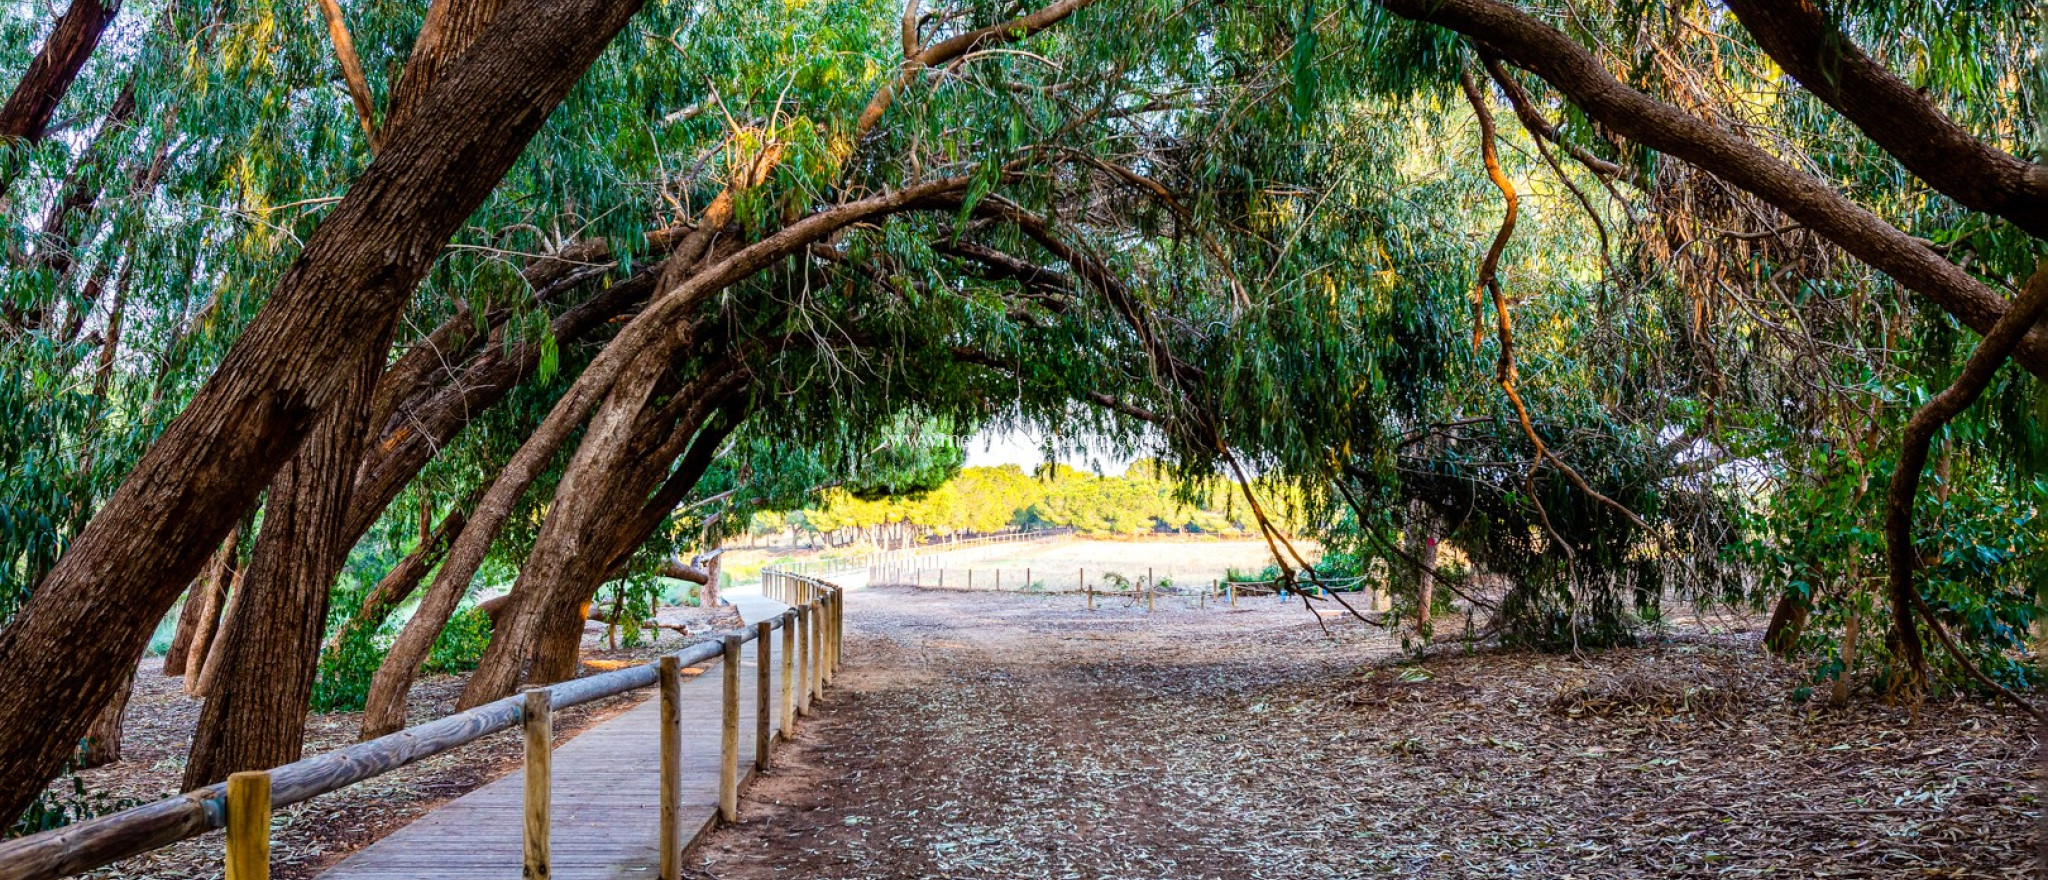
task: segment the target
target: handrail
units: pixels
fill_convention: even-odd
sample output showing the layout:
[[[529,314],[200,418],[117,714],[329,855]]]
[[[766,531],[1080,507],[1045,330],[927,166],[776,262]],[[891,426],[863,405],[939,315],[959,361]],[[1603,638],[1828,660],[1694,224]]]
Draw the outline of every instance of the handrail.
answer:
[[[229,797],[226,783],[218,783],[135,808],[0,843],[0,880],[54,880],[100,867],[227,826]],[[526,694],[511,696],[374,739],[271,769],[270,809],[297,804],[451,750],[526,722]],[[812,647],[806,681],[816,680],[819,688],[832,674],[819,660],[837,661],[839,587],[810,578],[778,572],[777,577],[799,581],[804,588],[790,590],[792,608],[764,622],[768,627],[751,626],[695,642],[669,655],[680,665],[692,665],[724,655],[728,638],[741,645],[823,610],[830,632],[815,624],[808,626]],[[658,684],[660,657],[648,663],[533,689],[546,694],[549,711],[580,705]]]

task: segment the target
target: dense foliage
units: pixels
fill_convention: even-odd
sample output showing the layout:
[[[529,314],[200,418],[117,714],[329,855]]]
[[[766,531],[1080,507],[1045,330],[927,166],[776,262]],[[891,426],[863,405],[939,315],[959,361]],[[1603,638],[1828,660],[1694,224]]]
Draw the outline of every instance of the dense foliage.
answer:
[[[1271,539],[1282,577],[1308,568],[1288,539],[1314,536],[1356,570],[1412,572],[1417,546],[1456,548],[1441,582],[1497,621],[1479,635],[1563,650],[1626,642],[1660,623],[1674,602],[1775,610],[1821,676],[1899,690],[1896,635],[1847,650],[1841,633],[1885,631],[1903,600],[1884,593],[1886,492],[1907,418],[1959,375],[1981,332],[1927,280],[1879,267],[1852,232],[1883,227],[2003,305],[2048,250],[2008,212],[1967,205],[1777,64],[1734,11],[1712,4],[1528,2],[1506,9],[1587,54],[1625,88],[1756,149],[1864,214],[1831,226],[1791,218],[1804,205],[1704,153],[1689,162],[1644,144],[1626,112],[1573,95],[1556,58],[1467,37],[1473,4],[1184,4],[1163,0],[919,3],[823,0],[802,4],[658,2],[644,7],[548,119],[509,174],[447,244],[395,327],[388,368],[445,360],[433,382],[513,363],[453,422],[358,534],[327,605],[319,707],[358,706],[405,601],[374,605],[384,577],[413,559],[464,597],[509,586],[522,596],[634,582],[750,528],[831,531],[904,523],[945,533],[1041,522],[1105,534],[1247,531]],[[377,153],[428,5],[380,0],[346,6],[373,114],[360,119],[316,6],[237,0],[141,0],[127,5],[60,104],[50,135],[0,146],[0,246],[8,255],[0,372],[0,616],[20,608],[197,390],[220,377],[254,316]],[[2048,573],[2039,508],[2048,500],[2048,390],[2015,363],[1941,433],[1919,519],[1920,595],[1963,648],[1936,666],[2032,685],[2023,657]],[[2028,3],[1827,3],[1836,46],[1859,45],[1971,138],[2029,164],[2048,154],[2048,57]],[[1154,457],[1123,478],[958,467],[964,437],[1025,425]],[[506,669],[480,616],[446,602],[425,667]],[[0,70],[18,72],[51,25],[42,4],[15,2],[0,27]],[[509,492],[480,562],[435,568],[483,497],[495,485]],[[370,458],[419,440],[410,397],[372,437]],[[582,537],[630,536],[618,556],[579,557]],[[761,247],[742,274],[695,284]]]

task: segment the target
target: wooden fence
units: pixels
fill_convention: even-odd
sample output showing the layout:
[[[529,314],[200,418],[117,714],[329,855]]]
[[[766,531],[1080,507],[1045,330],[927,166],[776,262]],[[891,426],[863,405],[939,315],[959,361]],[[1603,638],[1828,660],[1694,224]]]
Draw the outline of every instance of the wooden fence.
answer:
[[[1121,598],[1154,611],[1161,595],[1203,608],[1215,602],[1219,607],[1237,608],[1241,598],[1261,597],[1285,600],[1301,592],[1320,597],[1330,589],[1362,589],[1370,609],[1384,610],[1383,593],[1364,577],[1324,579],[1319,584],[1299,580],[1291,587],[1281,581],[1230,581],[1215,579],[1192,586],[1174,583],[1169,571],[1163,587],[1153,568],[1140,577],[1126,578],[1109,570],[1092,572],[1085,567],[1054,569],[1044,567],[1002,568],[906,566],[870,568],[868,583],[965,592],[1002,592],[1029,595],[1085,595],[1091,611],[1097,601]],[[1076,574],[1075,581],[1065,581],[1065,574]]]
[[[51,880],[81,873],[218,829],[227,829],[226,880],[267,880],[272,811],[332,792],[516,726],[523,727],[526,753],[525,878],[548,877],[549,760],[552,712],[659,684],[663,701],[661,751],[663,806],[659,812],[660,876],[666,880],[679,878],[683,842],[678,809],[681,767],[678,700],[680,667],[724,658],[720,791],[720,817],[729,823],[737,816],[738,658],[742,644],[782,631],[781,718],[785,738],[831,681],[839,663],[843,624],[841,589],[818,579],[778,571],[764,573],[764,585],[775,584],[769,595],[794,607],[744,630],[697,642],[650,663],[534,689],[373,740],[268,770],[233,774],[228,781],[121,812],[0,843],[0,880]],[[770,730],[765,700],[756,718],[756,761],[766,757]],[[765,694],[772,665],[760,663],[758,688]]]

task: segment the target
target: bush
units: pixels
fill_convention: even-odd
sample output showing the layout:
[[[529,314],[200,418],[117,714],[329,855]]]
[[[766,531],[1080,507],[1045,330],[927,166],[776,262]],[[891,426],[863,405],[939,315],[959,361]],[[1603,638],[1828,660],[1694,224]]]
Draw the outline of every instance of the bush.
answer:
[[[431,650],[423,670],[430,673],[455,673],[475,669],[490,639],[491,623],[489,616],[473,605],[458,612],[444,629]]]
[[[315,713],[347,712],[360,711],[365,705],[371,680],[382,660],[384,652],[377,643],[373,633],[363,628],[350,628],[344,632],[340,642],[322,654],[317,677],[311,696],[311,706]]]

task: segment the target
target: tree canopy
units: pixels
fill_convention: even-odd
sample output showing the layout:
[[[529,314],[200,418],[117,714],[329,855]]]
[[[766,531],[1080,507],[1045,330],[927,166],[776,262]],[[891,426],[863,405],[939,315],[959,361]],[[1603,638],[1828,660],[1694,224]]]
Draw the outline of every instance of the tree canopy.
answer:
[[[111,704],[159,621],[176,606],[195,659],[222,647],[187,781],[296,758],[323,647],[348,626],[377,634],[365,733],[396,729],[410,681],[477,590],[509,588],[464,705],[574,674],[582,604],[603,584],[744,531],[758,513],[800,511],[813,526],[891,521],[976,531],[1024,519],[1106,532],[1245,529],[1268,538],[1285,577],[1321,576],[1289,545],[1297,536],[1416,575],[1420,535],[1456,545],[1479,578],[1426,569],[1405,590],[1439,582],[1495,616],[1484,636],[1569,649],[1629,641],[1679,601],[1774,609],[1773,645],[1877,694],[2035,685],[2021,655],[2041,601],[2048,330],[2036,325],[2048,288],[2048,65],[2037,7],[2010,2],[1640,3],[1468,0],[1285,4],[1104,0],[755,4],[602,0],[380,0],[323,8],[245,0],[15,3],[0,30],[0,68],[20,83],[0,114],[1,317],[0,689],[53,715],[0,722],[0,813],[18,813]],[[1125,480],[959,468],[958,444],[979,430],[1021,426],[1105,441],[1157,461]]]

